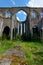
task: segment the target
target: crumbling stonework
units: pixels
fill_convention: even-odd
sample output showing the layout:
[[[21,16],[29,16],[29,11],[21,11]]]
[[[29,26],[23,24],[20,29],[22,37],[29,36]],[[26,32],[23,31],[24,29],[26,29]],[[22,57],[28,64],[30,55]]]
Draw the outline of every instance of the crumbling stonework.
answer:
[[[25,22],[23,23],[22,24],[26,23],[25,24],[25,32],[29,37],[30,33],[32,37],[33,31],[33,29],[32,28],[36,26],[38,27],[38,31],[40,32],[40,35],[43,34],[43,32],[41,32],[41,31],[43,27],[43,16],[41,19],[41,15],[40,12],[43,11],[43,8],[35,8],[23,7],[15,7],[13,8],[0,8],[0,11],[2,11],[2,15],[0,15],[0,36],[2,36],[4,28],[7,26],[10,28],[10,33],[9,31],[11,41],[13,38],[13,29],[17,28],[17,34],[18,32],[18,23],[19,23],[16,18],[15,14],[19,11],[22,10],[26,12],[27,14],[27,18]],[[6,17],[5,14],[6,11],[9,11],[11,13],[11,17]],[[33,10],[34,12],[35,10],[36,17],[34,18],[33,19],[31,15]],[[40,37],[43,41],[43,37],[40,36]],[[22,28],[21,27],[21,29],[22,29]]]

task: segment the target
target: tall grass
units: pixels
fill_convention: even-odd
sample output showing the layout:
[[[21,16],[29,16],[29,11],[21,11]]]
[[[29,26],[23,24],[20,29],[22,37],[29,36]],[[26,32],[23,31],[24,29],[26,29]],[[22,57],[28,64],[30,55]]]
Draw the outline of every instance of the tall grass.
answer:
[[[18,40],[8,41],[10,40],[2,40],[4,41],[0,40],[0,55],[1,55],[5,52],[10,48],[12,48],[16,45],[21,45],[25,53],[27,61],[28,61],[28,65],[43,65],[43,44],[40,42],[26,42]]]

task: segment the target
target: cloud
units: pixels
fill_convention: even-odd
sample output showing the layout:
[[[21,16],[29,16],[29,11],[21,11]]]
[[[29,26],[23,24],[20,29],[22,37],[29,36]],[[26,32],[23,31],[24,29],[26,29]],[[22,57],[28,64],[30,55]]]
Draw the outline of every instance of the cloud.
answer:
[[[17,16],[17,20],[20,21],[20,20]]]
[[[24,15],[28,15],[24,12],[23,13]]]
[[[26,20],[27,14],[25,11],[21,10],[20,11],[19,10],[17,14],[16,12],[16,17],[18,21],[22,21]]]
[[[9,0],[11,1],[14,6],[15,4],[14,0]]]
[[[17,13],[20,14],[22,12],[20,11]]]
[[[17,13],[20,14],[28,15],[23,11],[22,10]]]
[[[26,5],[29,7],[43,7],[43,0],[30,0]]]

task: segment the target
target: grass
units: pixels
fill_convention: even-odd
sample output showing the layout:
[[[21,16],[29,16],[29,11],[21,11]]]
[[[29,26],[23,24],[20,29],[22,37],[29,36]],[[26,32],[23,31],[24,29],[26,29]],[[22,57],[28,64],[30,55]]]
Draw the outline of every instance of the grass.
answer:
[[[0,39],[0,55],[1,55],[5,52],[10,48],[12,48],[16,45],[21,45],[25,52],[26,57],[28,64],[29,65],[43,65],[43,44],[40,42],[27,42],[16,40],[11,41],[7,40],[3,40],[2,42]]]

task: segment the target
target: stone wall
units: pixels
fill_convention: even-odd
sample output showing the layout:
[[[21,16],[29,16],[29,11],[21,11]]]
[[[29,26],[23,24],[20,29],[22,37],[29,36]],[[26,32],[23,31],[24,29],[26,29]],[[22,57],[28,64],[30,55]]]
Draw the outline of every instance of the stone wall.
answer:
[[[41,19],[41,17],[40,13],[43,9],[43,8],[35,8],[23,7],[15,7],[13,8],[0,8],[0,11],[2,11],[2,15],[0,15],[0,35],[1,35],[3,31],[5,26],[8,26],[9,27],[11,31],[10,30],[11,40],[13,37],[13,29],[16,27],[18,30],[18,22],[15,15],[19,10],[22,10],[26,12],[27,14],[26,25],[26,29],[25,33],[29,36],[29,34],[30,32],[32,36],[33,32],[32,28],[36,25],[40,28],[40,25],[41,27],[42,29],[43,25],[42,23],[42,27],[41,24],[40,22],[42,21],[43,22]],[[9,11],[11,13],[11,17],[10,18],[6,18],[5,13],[7,11]],[[32,11],[35,11],[37,16],[35,17],[37,18],[33,18],[31,17]],[[39,25],[38,23],[39,23],[40,23]],[[42,32],[42,34],[43,34],[43,33]]]

